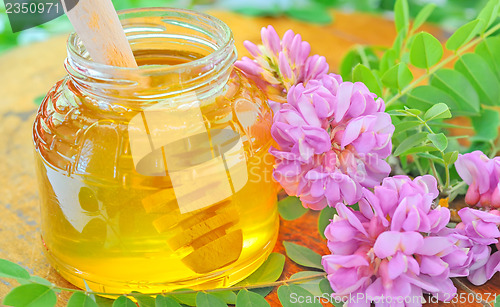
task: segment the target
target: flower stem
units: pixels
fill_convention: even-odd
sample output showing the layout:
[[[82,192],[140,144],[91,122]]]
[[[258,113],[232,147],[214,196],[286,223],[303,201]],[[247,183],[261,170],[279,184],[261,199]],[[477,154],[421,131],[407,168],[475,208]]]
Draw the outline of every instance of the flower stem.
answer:
[[[450,182],[450,172],[449,167],[451,167],[447,164],[445,164],[445,174],[446,178],[445,181],[446,179],[445,185],[443,189],[443,190],[447,190],[449,188]],[[444,160],[444,153],[442,153],[443,157]]]
[[[363,65],[370,69],[371,69],[369,62],[369,61],[365,52],[365,51],[364,47],[360,46],[356,46],[358,47],[356,48],[361,59]]]
[[[443,187],[443,185],[442,180],[437,171],[433,160],[432,159],[428,159],[434,176],[438,181],[439,186],[442,187]]]
[[[457,194],[457,190],[461,189],[464,185],[466,185],[468,184],[464,181],[462,181],[451,188],[448,194],[450,198],[449,201],[450,202],[454,200],[458,193]]]

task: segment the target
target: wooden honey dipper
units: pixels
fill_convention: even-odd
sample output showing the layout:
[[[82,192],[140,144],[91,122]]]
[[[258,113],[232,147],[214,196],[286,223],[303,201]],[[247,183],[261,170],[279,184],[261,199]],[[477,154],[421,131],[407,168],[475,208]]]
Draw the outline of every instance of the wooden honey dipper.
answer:
[[[235,226],[239,221],[239,214],[234,204],[229,200],[225,200],[200,209],[185,213],[181,213],[172,187],[167,187],[145,198],[142,202],[146,212],[160,217],[155,219],[153,223],[159,233],[170,232],[167,242],[172,250],[183,252],[182,262],[196,273],[206,273],[223,267],[237,260],[241,254],[243,242],[242,230]],[[74,8],[67,10],[65,1],[63,0],[63,6],[68,17],[90,55],[93,61],[108,65],[133,68],[138,67],[132,51],[111,0],[80,0]],[[165,144],[151,144],[151,152],[162,152],[158,150]],[[203,189],[206,187],[192,187],[196,189]],[[169,174],[165,167],[164,174]]]
[[[93,61],[103,64],[124,67],[138,67],[134,56],[111,0],[79,0],[76,6],[68,11],[67,8],[66,0],[62,1],[65,12],[79,37],[89,53]]]

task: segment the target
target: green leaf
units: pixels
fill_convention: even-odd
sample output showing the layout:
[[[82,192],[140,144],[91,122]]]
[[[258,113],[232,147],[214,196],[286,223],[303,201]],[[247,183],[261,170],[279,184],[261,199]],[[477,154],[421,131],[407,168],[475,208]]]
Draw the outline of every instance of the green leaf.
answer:
[[[112,306],[113,307],[137,307],[137,306],[132,300],[127,297],[122,295],[115,300]]]
[[[340,73],[344,81],[351,81],[352,79],[352,71],[355,66],[360,63],[361,63],[361,59],[356,49],[352,49],[345,55],[341,61],[340,68]]]
[[[427,85],[417,87],[412,90],[407,94],[407,98],[406,105],[412,108],[421,108],[422,110],[426,110],[433,106],[437,101],[444,103],[448,106],[450,110],[455,111],[459,109],[457,102],[449,95],[445,92],[435,87]]]
[[[422,146],[418,146],[412,147],[405,151],[401,153],[401,156],[404,156],[414,154],[430,152],[434,151],[438,151],[438,150],[435,146],[427,145],[420,145]]]
[[[400,57],[402,52],[403,42],[407,35],[407,32],[403,31],[402,31],[400,32],[399,32],[394,41],[392,46],[392,50],[394,50],[397,59],[398,58]]]
[[[16,279],[21,285],[34,283],[39,284],[45,285],[50,287],[54,285],[49,281],[41,277],[34,275],[32,276],[30,276],[29,280],[18,278],[20,279]],[[57,293],[61,291],[57,289],[52,289]]]
[[[456,161],[458,158],[459,153],[458,151],[455,151],[451,152],[445,153],[443,159],[445,164],[448,165],[453,165]]]
[[[383,55],[380,60],[380,67],[379,69],[381,74],[384,74],[389,68],[394,66],[396,62],[397,58],[396,53],[394,49],[388,49]]]
[[[500,295],[496,296],[494,304],[494,307],[500,307]]]
[[[263,297],[266,297],[273,289],[273,287],[264,287],[262,288],[256,288],[250,289],[250,291],[260,295]]]
[[[420,157],[432,160],[433,161],[441,164],[445,164],[444,163],[443,159],[436,156],[427,152],[421,152],[416,154],[419,158]]]
[[[286,220],[294,220],[299,218],[309,210],[303,206],[299,198],[293,196],[289,196],[278,202],[278,210],[282,218]]]
[[[48,287],[43,285],[35,284],[25,284],[27,285],[22,285],[15,288],[10,291],[3,300],[3,304],[12,306],[21,307],[50,307],[55,306],[57,301],[57,297],[54,291]]]
[[[497,111],[484,109],[479,116],[475,117],[471,117],[473,127],[475,131],[475,135],[471,140],[478,141],[493,141],[497,139],[498,135],[498,130],[500,123],[499,114]]]
[[[496,19],[498,16],[500,5],[500,1],[496,0],[490,0],[480,12],[477,18],[484,21],[484,26],[480,29],[480,33],[484,33],[488,28]]]
[[[420,116],[422,113],[423,112],[418,109],[410,109],[406,107],[403,110],[399,109],[388,111],[387,112],[388,114],[392,116],[407,117],[413,117]]]
[[[493,37],[489,37],[487,38],[476,46],[475,53],[481,56],[488,64],[494,71],[496,75],[498,80],[500,80],[500,59],[498,55],[500,54],[500,36],[495,36]]]
[[[253,285],[253,284],[268,283],[276,281],[281,275],[283,271],[285,260],[285,256],[279,253],[271,253],[264,263],[253,273],[248,277],[242,281],[237,284],[238,286]]]
[[[423,112],[419,109],[412,109],[406,108],[401,112],[408,114],[412,116],[420,116],[422,113]]]
[[[369,90],[375,94],[380,97],[382,92],[381,82],[378,76],[371,70],[362,64],[357,64],[352,73],[352,82],[363,82],[367,86]]]
[[[419,121],[416,121],[413,120],[409,121],[403,121],[393,126],[395,126],[394,136],[400,133],[402,133],[408,130],[419,126],[423,124]]]
[[[405,139],[396,149],[394,153],[395,156],[398,156],[414,147],[421,145],[427,138],[427,134],[429,134],[425,132],[421,132],[412,135]]]
[[[436,4],[432,3],[429,3],[421,9],[415,18],[413,25],[413,29],[415,30],[422,26],[430,16],[436,7]]]
[[[476,35],[477,35],[482,28],[484,23],[481,19],[476,19],[462,26],[456,30],[446,42],[446,49],[455,51],[470,41]]]
[[[291,284],[289,285],[284,285],[279,287],[277,291],[278,297],[283,307],[297,307],[306,306],[323,307],[319,302],[314,302],[314,298],[312,294],[308,291],[297,285]]]
[[[219,298],[211,294],[203,292],[199,292],[196,296],[196,306],[199,307],[227,307],[227,304],[225,303]]]
[[[293,261],[303,266],[320,269],[321,270],[325,270],[321,264],[321,256],[317,253],[306,247],[287,241],[283,241],[283,244],[286,250],[287,256]]]
[[[428,138],[437,149],[442,152],[446,149],[448,145],[448,141],[446,136],[442,133],[438,133],[440,134],[428,134]]]
[[[424,120],[428,122],[429,121],[436,119],[444,119],[451,118],[452,116],[448,106],[446,104],[442,103],[438,103],[434,105],[424,114]]]
[[[80,292],[75,292],[70,298],[67,304],[67,307],[98,307],[97,303],[92,300],[89,296],[84,293]]]
[[[96,302],[99,307],[112,307],[114,300],[107,298],[106,298],[99,296],[94,296]]]
[[[173,299],[169,297],[166,297],[162,295],[157,295],[157,296],[155,300],[155,307],[181,307],[181,306],[178,302]]]
[[[17,264],[13,262],[4,259],[0,259],[0,277],[11,278],[18,279],[16,278],[26,279],[26,280],[30,279],[30,275],[24,268]]]
[[[324,232],[326,228],[330,223],[330,220],[334,218],[332,217],[337,213],[335,208],[333,208],[328,206],[321,210],[321,211],[318,218],[318,230],[322,238],[326,239]]]
[[[255,293],[254,292],[243,289],[238,292],[236,299],[236,307],[265,307],[270,306],[268,302],[260,295]]]
[[[155,307],[155,298],[149,295],[134,291],[132,291],[132,294],[133,296],[137,301],[139,305],[139,307]]]
[[[436,87],[442,90],[454,98],[459,103],[459,110],[474,114],[479,113],[479,107],[480,105],[479,98],[474,88],[465,76],[456,70],[446,69],[439,69],[433,76],[430,81],[431,85]]]
[[[324,278],[320,281],[319,285],[321,292],[322,293],[326,293],[330,295],[331,294],[334,292],[331,287],[330,282],[325,278]]]
[[[315,296],[321,296],[323,293],[320,288],[319,285],[320,281],[325,278],[322,276],[316,278],[308,280],[294,282],[294,284],[297,284],[308,291]],[[306,277],[314,276],[319,274],[321,272],[315,271],[301,271],[294,274],[289,278],[292,279],[296,279]]]
[[[399,63],[388,70],[382,77],[382,83],[388,87],[391,88],[400,90],[407,86],[413,79],[413,76],[406,63]]]
[[[394,8],[395,18],[395,24],[397,32],[402,32],[400,31],[408,32],[409,26],[409,9],[407,0],[396,0]]]
[[[352,81],[352,72],[355,66],[360,63],[364,64],[369,65],[370,68],[376,69],[378,66],[378,58],[373,49],[369,47],[364,47],[358,46],[350,50],[343,58],[340,65],[340,73],[344,81]],[[365,59],[363,60],[360,52],[362,52]]]
[[[415,66],[421,68],[427,69],[433,66],[439,62],[442,57],[443,53],[443,49],[441,44],[435,37],[430,34],[426,32],[421,32],[415,36],[414,40],[411,46],[410,53],[410,62]]]
[[[480,55],[473,53],[466,53],[455,62],[455,69],[463,74],[470,82],[477,91],[481,103],[489,105],[500,105],[500,83],[495,74],[487,63]]]
[[[311,23],[324,24],[330,24],[333,20],[332,16],[328,10],[322,5],[314,3],[309,3],[308,5],[304,6],[297,7],[293,6],[287,9],[285,12],[287,15],[293,18]]]
[[[190,290],[192,289],[179,289],[174,291],[172,291],[174,292],[168,295],[178,302],[185,305],[194,306],[196,305],[196,297],[197,293],[174,293],[176,292]]]
[[[219,298],[223,301],[228,304],[235,304],[236,302],[236,294],[232,291],[229,290],[225,291],[216,291],[209,293]]]

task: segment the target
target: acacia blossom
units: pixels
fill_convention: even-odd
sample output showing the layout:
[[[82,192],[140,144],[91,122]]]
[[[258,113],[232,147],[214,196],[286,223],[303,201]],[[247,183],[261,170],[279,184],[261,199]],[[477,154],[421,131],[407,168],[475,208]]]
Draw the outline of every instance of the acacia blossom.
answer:
[[[455,164],[457,171],[460,176],[469,186],[465,199],[466,202],[470,205],[476,205],[480,207],[487,207],[500,208],[500,157],[489,159],[485,154],[480,151],[473,151],[475,152],[464,154],[459,156]]]
[[[303,84],[299,84],[291,87],[287,96],[288,103],[283,104],[280,110],[275,113],[271,133],[278,146],[270,151],[276,159],[273,175],[289,195],[297,195],[305,206],[314,209],[321,209],[328,205],[333,206],[342,200],[351,205],[357,203],[362,196],[362,187],[372,188],[390,174],[390,167],[384,159],[390,155],[392,147],[391,139],[394,128],[389,115],[384,112],[385,104],[362,83],[342,82],[341,76],[330,74]]]
[[[309,56],[311,48],[308,42],[302,41],[300,34],[295,34],[292,30],[288,30],[281,39],[274,28],[270,24],[267,28],[263,27],[261,31],[262,45],[256,45],[249,41],[245,41],[244,45],[254,59],[244,57],[234,64],[243,71],[246,75],[255,81],[260,87],[269,92],[268,84],[272,87],[283,87],[286,91],[292,86],[299,83],[306,83],[310,80],[318,78],[327,73],[329,69],[325,57],[317,55]]]
[[[444,229],[440,234],[445,235],[458,246],[468,249],[467,257],[460,264],[456,259],[449,259],[450,266],[462,276],[466,275],[470,282],[476,285],[481,285],[487,282],[496,272],[500,271],[500,251],[491,254],[492,249],[489,245],[494,244],[498,244],[498,239],[500,236],[500,232],[498,228],[500,224],[500,213],[497,209],[487,212],[472,209],[467,207],[460,210],[458,213],[462,221],[453,229]]]
[[[347,299],[347,306],[369,306],[372,302],[377,306],[421,306],[423,301],[422,293],[429,293],[441,300],[450,300],[456,295],[456,289],[449,277],[460,276],[454,268],[467,262],[468,256],[468,249],[457,245],[447,236],[436,235],[445,229],[450,217],[449,209],[442,207],[434,207],[434,200],[438,195],[437,184],[434,177],[428,175],[412,180],[406,176],[399,176],[384,179],[382,185],[375,187],[373,192],[367,189],[363,189],[364,198],[359,202],[359,212],[341,203],[336,204],[337,213],[325,231],[331,254],[322,257],[322,263],[328,275],[328,279],[336,297]],[[457,265],[449,265],[448,259],[456,259]]]

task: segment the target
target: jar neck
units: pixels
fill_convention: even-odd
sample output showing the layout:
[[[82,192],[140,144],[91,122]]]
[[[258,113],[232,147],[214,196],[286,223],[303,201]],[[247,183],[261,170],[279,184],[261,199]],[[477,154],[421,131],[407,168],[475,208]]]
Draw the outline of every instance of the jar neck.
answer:
[[[111,66],[93,62],[80,39],[75,33],[71,34],[68,41],[68,56],[65,62],[66,69],[75,88],[84,95],[105,101],[127,103],[149,103],[160,100],[176,97],[176,100],[195,95],[200,100],[207,99],[218,94],[224,87],[228,80],[233,64],[237,57],[232,33],[226,24],[212,16],[188,10],[161,8],[148,8],[122,11],[119,16],[139,66],[138,68],[128,68]]]

